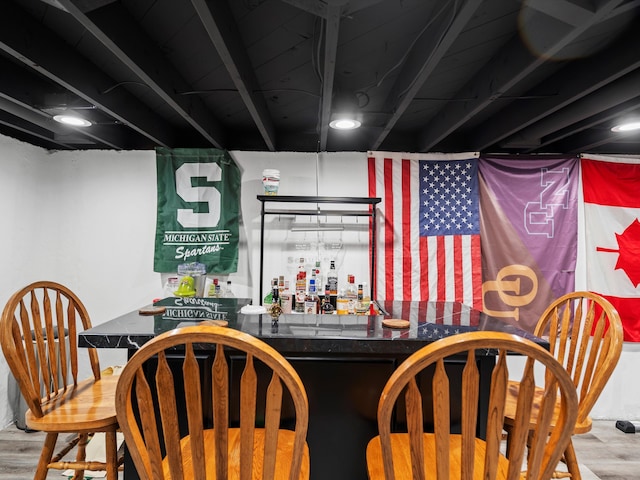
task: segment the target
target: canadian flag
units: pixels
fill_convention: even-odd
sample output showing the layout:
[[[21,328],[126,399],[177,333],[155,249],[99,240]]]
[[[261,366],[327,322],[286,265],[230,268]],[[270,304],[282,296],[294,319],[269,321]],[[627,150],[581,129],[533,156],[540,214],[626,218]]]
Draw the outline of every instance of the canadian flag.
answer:
[[[584,200],[585,222],[585,237],[587,280],[587,289],[603,296],[609,300],[619,312],[623,324],[625,341],[640,342],[640,160],[599,157],[588,158],[584,157],[581,162]]]

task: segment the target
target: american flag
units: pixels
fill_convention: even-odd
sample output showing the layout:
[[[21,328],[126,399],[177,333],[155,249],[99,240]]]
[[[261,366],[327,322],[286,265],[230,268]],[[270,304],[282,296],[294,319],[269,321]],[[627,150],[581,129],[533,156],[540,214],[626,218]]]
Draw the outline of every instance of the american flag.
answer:
[[[458,301],[478,309],[482,309],[477,160],[477,153],[453,154],[418,154],[370,152],[368,161],[369,181],[369,197],[380,197],[377,233],[374,297],[380,300],[421,300]]]

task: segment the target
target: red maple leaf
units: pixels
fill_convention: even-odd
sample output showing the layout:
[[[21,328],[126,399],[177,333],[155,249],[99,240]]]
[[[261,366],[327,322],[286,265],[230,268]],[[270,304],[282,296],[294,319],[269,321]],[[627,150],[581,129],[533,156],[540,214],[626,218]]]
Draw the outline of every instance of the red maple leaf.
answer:
[[[615,269],[622,269],[636,288],[640,282],[640,222],[637,218],[620,234],[616,233],[616,237],[618,245],[618,250],[615,250],[597,246],[596,250],[606,252],[617,252],[619,255]]]

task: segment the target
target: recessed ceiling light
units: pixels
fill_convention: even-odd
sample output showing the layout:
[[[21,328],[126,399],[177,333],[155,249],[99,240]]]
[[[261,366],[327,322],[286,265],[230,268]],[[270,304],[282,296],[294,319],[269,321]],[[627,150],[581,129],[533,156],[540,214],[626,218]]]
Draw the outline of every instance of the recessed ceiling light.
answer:
[[[87,127],[93,124],[89,121],[80,117],[69,115],[56,115],[52,118],[57,122],[72,126],[81,127]]]
[[[611,131],[616,132],[623,132],[636,130],[640,129],[640,121],[633,121],[635,122],[630,122],[617,125],[611,128]]]
[[[359,128],[361,126],[361,122],[357,120],[353,119],[348,119],[344,118],[342,119],[337,119],[330,122],[329,126],[332,128],[342,130],[347,130]]]

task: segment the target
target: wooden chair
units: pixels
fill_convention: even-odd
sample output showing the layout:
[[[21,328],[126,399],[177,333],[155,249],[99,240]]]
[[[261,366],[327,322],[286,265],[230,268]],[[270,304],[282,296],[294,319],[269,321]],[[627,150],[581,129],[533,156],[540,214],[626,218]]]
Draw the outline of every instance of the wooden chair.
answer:
[[[96,349],[86,349],[93,376],[82,381],[78,380],[78,357],[77,332],[91,327],[90,318],[83,304],[75,294],[64,286],[53,282],[39,281],[25,287],[15,293],[6,304],[0,320],[0,343],[10,369],[18,384],[28,409],[24,418],[27,428],[47,432],[34,479],[44,480],[49,469],[75,470],[74,478],[83,478],[85,470],[106,470],[108,480],[116,480],[118,467],[123,462],[123,457],[118,458],[116,434],[118,427],[115,409],[115,394],[117,375],[102,375]],[[106,462],[86,461],[84,448],[95,432],[105,432]],[[62,432],[75,434],[54,456],[58,437]],[[64,461],[65,456],[76,446],[76,461]]]
[[[369,442],[366,453],[369,478],[390,480],[411,479],[417,480],[432,479],[520,479],[526,449],[529,412],[533,408],[535,375],[543,372],[546,386],[540,405],[542,414],[531,447],[529,469],[523,477],[532,480],[544,480],[549,479],[570,437],[576,416],[577,396],[571,379],[564,368],[543,348],[524,338],[500,332],[470,332],[444,338],[426,346],[412,355],[399,366],[389,379],[381,395],[378,408],[378,422],[379,434]],[[527,357],[522,380],[524,386],[517,405],[518,417],[526,419],[514,425],[511,450],[507,457],[500,451],[503,428],[503,418],[509,374],[507,366],[507,353],[518,353]],[[497,361],[490,380],[491,384],[486,425],[486,440],[479,438],[477,431],[479,423],[479,395],[480,373],[477,367],[476,356],[486,354],[488,349],[496,349]],[[407,433],[391,433],[391,423],[400,407],[398,400],[403,391],[406,416]],[[428,408],[428,401],[423,399],[423,395],[433,403],[434,433],[425,433],[423,408]],[[451,433],[451,408],[460,408],[460,433]],[[556,427],[550,437],[548,433],[559,389],[560,407]],[[447,370],[452,364],[445,364],[446,357],[464,365],[460,378],[449,378],[458,369]],[[420,372],[433,365],[433,378],[431,382],[425,381],[419,390]]]
[[[574,435],[591,431],[592,421],[589,414],[605,386],[617,363],[623,347],[623,330],[620,318],[614,307],[605,299],[595,293],[579,291],[567,294],[554,301],[542,314],[537,324],[534,334],[541,337],[549,337],[550,351],[569,373],[577,390],[579,399],[577,417],[573,431]],[[519,382],[510,382],[505,422],[509,442],[511,427],[518,418],[515,408],[521,389]],[[582,479],[572,441],[570,441],[565,450],[562,460],[567,466],[568,472],[556,472],[554,478],[570,477],[578,480]],[[537,408],[532,412],[531,429],[535,428],[538,421],[539,412]],[[552,421],[551,429],[555,428]]]
[[[309,456],[306,438],[308,419],[308,402],[305,389],[298,375],[284,357],[261,340],[239,331],[204,323],[199,325],[176,329],[160,335],[137,351],[123,368],[117,388],[117,413],[127,446],[141,479],[155,480],[162,479],[266,479],[288,480],[309,479]],[[282,402],[288,392],[293,403],[295,418],[294,431],[281,428]],[[234,396],[230,372],[235,371],[237,363],[230,363],[227,356],[232,354],[244,364],[238,395]],[[258,387],[266,369],[269,383],[265,392]],[[230,410],[239,414],[239,425],[230,425]],[[182,373],[174,378],[170,365],[175,360]],[[170,354],[177,349],[182,353],[179,357]],[[197,360],[204,355],[208,360]],[[264,415],[259,409],[264,404]],[[181,418],[187,424],[179,425]]]

